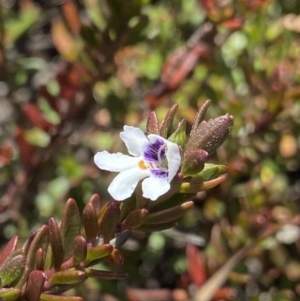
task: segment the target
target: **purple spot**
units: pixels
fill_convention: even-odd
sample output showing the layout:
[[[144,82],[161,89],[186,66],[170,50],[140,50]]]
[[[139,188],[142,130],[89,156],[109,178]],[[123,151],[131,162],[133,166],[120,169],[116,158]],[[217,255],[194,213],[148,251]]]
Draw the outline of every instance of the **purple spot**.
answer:
[[[164,141],[159,139],[158,139],[153,143],[149,143],[146,147],[143,154],[144,158],[147,162],[160,162],[161,159],[165,157],[165,151],[163,147],[162,146],[164,145]]]
[[[159,169],[150,169],[151,174],[156,177],[159,178],[167,178],[168,176],[168,171],[163,170]]]

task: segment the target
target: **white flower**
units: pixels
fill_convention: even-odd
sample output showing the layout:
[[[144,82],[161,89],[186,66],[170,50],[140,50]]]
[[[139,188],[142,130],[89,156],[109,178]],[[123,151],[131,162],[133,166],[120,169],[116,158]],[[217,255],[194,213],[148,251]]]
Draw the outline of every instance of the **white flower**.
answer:
[[[99,152],[94,156],[94,163],[101,169],[116,172],[120,172],[113,180],[108,189],[109,192],[114,199],[121,201],[131,196],[139,181],[143,179],[142,186],[143,196],[152,200],[156,200],[160,196],[166,193],[170,188],[170,183],[178,171],[181,161],[180,149],[178,145],[167,140],[155,134],[151,134],[146,137],[144,133],[138,128],[130,126],[124,126],[124,131],[119,135],[126,145],[129,153],[134,157],[128,156],[121,153],[110,154],[107,151]]]

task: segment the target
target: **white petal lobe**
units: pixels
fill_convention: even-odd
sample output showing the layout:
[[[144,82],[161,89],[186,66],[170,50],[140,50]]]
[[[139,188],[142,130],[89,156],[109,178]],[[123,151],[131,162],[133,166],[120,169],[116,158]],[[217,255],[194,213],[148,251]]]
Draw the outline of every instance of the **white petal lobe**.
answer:
[[[115,200],[121,201],[131,196],[139,181],[144,178],[148,176],[149,176],[149,174],[148,170],[144,171],[138,168],[131,168],[118,174],[111,183],[109,187],[108,186],[108,191]]]
[[[148,198],[153,201],[157,200],[160,196],[166,193],[170,188],[170,184],[167,179],[160,178],[156,178],[152,176],[144,180],[142,183],[143,197]]]
[[[102,151],[104,152],[98,152],[94,157],[94,161],[97,166],[101,169],[114,172],[120,172],[137,166],[138,162],[140,159],[137,157],[133,157],[125,155],[121,153],[117,153],[111,154],[106,151]]]
[[[179,146],[177,144],[167,141],[167,149],[166,156],[168,163],[168,167],[169,175],[168,177],[170,183],[171,181],[177,173],[181,163],[181,158]]]
[[[124,126],[124,131],[120,133],[120,137],[124,142],[127,148],[129,153],[134,156],[140,156],[142,153],[143,146],[149,142],[143,131],[138,128],[131,126]]]

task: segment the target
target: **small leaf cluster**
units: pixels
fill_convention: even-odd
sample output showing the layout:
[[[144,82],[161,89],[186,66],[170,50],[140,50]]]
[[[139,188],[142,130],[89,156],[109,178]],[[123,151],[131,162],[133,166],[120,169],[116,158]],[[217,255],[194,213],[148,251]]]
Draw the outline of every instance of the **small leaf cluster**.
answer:
[[[118,249],[127,239],[131,229],[143,230],[149,232],[171,228],[194,204],[192,198],[198,191],[210,189],[225,180],[226,167],[205,163],[209,155],[222,144],[229,134],[233,123],[233,118],[228,115],[223,116],[207,121],[203,121],[209,100],[200,109],[196,116],[194,124],[189,135],[186,134],[186,121],[181,121],[175,131],[171,133],[177,106],[173,106],[166,115],[163,121],[159,124],[155,112],[151,113],[147,123],[147,134],[155,133],[176,143],[181,147],[182,157],[182,166],[173,180],[169,191],[154,202],[143,197],[140,184],[132,196],[123,202],[112,200],[102,205],[98,195],[94,194],[84,208],[81,216],[75,199],[69,199],[66,203],[60,224],[53,218],[49,219],[48,224],[41,227],[29,237],[22,247],[18,248],[18,236],[13,237],[6,246],[0,257],[0,299],[11,301],[18,300],[38,301],[65,300],[81,300],[80,297],[67,296],[58,298],[59,295],[90,277],[102,279],[121,279],[127,276],[122,272],[101,271],[91,268],[101,261],[105,260],[115,265],[121,265],[125,259]]]
[[[112,264],[119,265],[123,263],[123,257],[120,251],[108,242],[108,227],[104,225],[102,218],[105,214],[107,206],[101,207],[99,195],[94,194],[86,205],[81,216],[75,200],[70,198],[66,203],[63,215],[60,224],[53,218],[49,219],[48,224],[41,227],[28,238],[22,247],[18,247],[18,236],[14,236],[7,244],[0,256],[0,278],[1,282],[0,299],[9,301],[20,300],[38,301],[65,300],[74,301],[83,299],[79,297],[67,296],[63,297],[59,295],[90,277],[101,279],[121,279],[126,277],[126,273],[120,272],[103,271],[91,268],[104,259]]]

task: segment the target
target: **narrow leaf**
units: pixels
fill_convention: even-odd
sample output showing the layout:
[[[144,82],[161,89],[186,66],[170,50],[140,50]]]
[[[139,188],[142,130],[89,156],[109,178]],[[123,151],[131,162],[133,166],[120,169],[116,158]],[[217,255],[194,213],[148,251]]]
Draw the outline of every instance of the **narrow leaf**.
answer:
[[[52,249],[53,263],[55,270],[59,269],[63,261],[64,257],[63,247],[61,235],[60,230],[54,218],[50,218],[48,223],[49,227],[49,234],[50,244]]]
[[[69,199],[66,204],[64,210],[60,227],[64,253],[64,258],[65,260],[70,258],[74,253],[74,240],[76,236],[80,234],[81,227],[81,223],[79,210],[75,200],[73,199]]]
[[[181,217],[190,209],[193,207],[194,203],[193,201],[188,201],[179,206],[178,206],[168,209],[158,212],[153,213],[148,216],[144,222],[144,225],[153,224],[160,224],[170,222],[180,218]]]
[[[18,279],[21,275],[24,269],[25,259],[25,257],[22,251],[18,250],[8,256],[1,266],[0,269],[0,278],[2,287],[12,283],[14,281]]]
[[[113,249],[112,245],[108,244],[104,244],[102,245],[101,245],[94,247],[87,251],[86,262],[87,263],[89,263],[93,261],[107,256],[111,253]]]
[[[25,291],[25,298],[26,296],[27,300],[34,301],[38,301],[40,298],[40,294],[42,293],[45,280],[44,273],[43,271],[33,270],[29,275]]]
[[[82,301],[85,300],[81,297],[73,296],[68,296],[52,295],[43,293],[40,297],[40,300],[45,301]]]
[[[17,236],[13,236],[6,245],[2,252],[1,251],[0,260],[0,265],[2,265],[2,264],[7,257],[13,252],[16,250],[16,245],[17,247],[19,237],[16,235]]]
[[[197,180],[195,181],[191,180],[190,182],[182,183],[181,187],[180,188],[180,193],[196,193],[200,191],[203,191],[211,189],[218,185],[226,180],[226,175],[222,175],[212,180],[204,182],[200,182]]]
[[[76,261],[81,262],[85,260],[86,259],[87,251],[87,243],[84,237],[83,237],[79,235],[79,236],[76,237],[74,243],[74,256],[76,260]]]
[[[211,102],[211,100],[206,100],[204,104],[201,106],[196,115],[194,120],[192,128],[190,134],[191,136],[194,135],[194,134],[198,127],[200,123],[204,120],[206,112]]]
[[[122,265],[124,262],[124,257],[122,253],[116,248],[113,249],[113,250],[105,259],[111,263],[117,265]]]
[[[178,105],[176,104],[174,105],[173,105],[167,113],[164,119],[161,123],[159,129],[160,135],[165,138],[167,138],[168,134],[168,133],[171,129],[173,124],[173,120],[175,115],[178,108]]]
[[[36,253],[36,270],[43,270],[44,266],[44,252],[42,248],[39,248]]]
[[[226,166],[222,165],[217,165],[209,163],[205,163],[204,168],[201,172],[196,175],[193,176],[193,178],[203,182],[212,180],[226,173],[227,173],[228,169]]]
[[[86,274],[90,277],[96,278],[99,279],[108,279],[119,280],[127,278],[127,273],[121,272],[108,271],[104,271],[92,269],[88,268],[90,269],[86,269]]]
[[[116,201],[110,201],[107,203],[102,207],[98,216],[99,227],[100,231],[103,237],[104,243],[108,243],[112,238],[115,231],[116,231],[116,227],[120,219],[120,209],[119,207],[120,203]]]
[[[253,248],[253,244],[251,243],[245,246],[237,252],[229,259],[226,262],[223,266],[208,279],[195,294],[193,298],[193,301],[207,301],[211,300],[216,291],[223,285],[227,278],[229,273],[230,273],[235,265]]]
[[[87,203],[83,211],[82,219],[87,241],[87,243],[92,243],[90,244],[94,245],[99,232],[97,216],[93,203],[89,202],[90,203]]]
[[[168,139],[168,140],[181,146],[182,150],[184,150],[186,143],[187,138],[186,135],[186,127],[187,123],[186,120],[182,120],[179,124],[177,129],[176,130]]]
[[[97,194],[95,194],[90,198],[89,203],[93,203],[92,204],[95,210],[96,214],[98,214],[101,208],[101,203],[100,196]]]
[[[87,278],[85,273],[83,271],[75,270],[68,270],[66,271],[56,272],[51,276],[50,281],[51,285],[65,284],[69,285],[70,284],[77,284],[83,281]]]
[[[148,120],[147,118],[146,133],[147,135],[152,134],[160,135],[159,134],[159,128],[157,116],[155,112],[151,112],[149,115]]]
[[[169,229],[175,226],[177,221],[172,221],[170,222],[163,223],[157,224],[150,224],[144,225],[146,224],[141,225],[138,229],[139,230],[147,232],[161,231],[164,230]]]
[[[136,228],[140,226],[145,220],[149,213],[149,211],[145,209],[137,209],[131,212],[130,212],[126,219],[124,220],[121,226],[122,229],[127,229]]]
[[[32,241],[30,244],[27,255],[26,260],[26,267],[28,267],[30,271],[31,270],[35,268],[36,256],[37,251],[40,247],[43,251],[44,249],[44,254],[45,254],[49,241],[49,227],[46,225],[44,225],[36,232]]]
[[[2,288],[4,289],[0,289],[0,300],[11,301],[19,300],[18,299],[21,293],[21,291],[20,289],[12,288]]]

